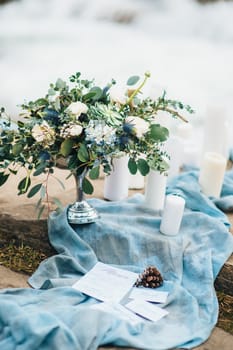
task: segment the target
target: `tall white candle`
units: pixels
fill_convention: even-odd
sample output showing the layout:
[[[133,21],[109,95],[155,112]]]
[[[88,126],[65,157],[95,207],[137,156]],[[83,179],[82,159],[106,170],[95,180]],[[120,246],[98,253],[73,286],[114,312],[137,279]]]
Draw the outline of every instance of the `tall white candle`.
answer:
[[[227,162],[225,157],[218,153],[212,152],[205,152],[204,156],[200,170],[199,179],[199,183],[202,191],[208,196],[219,197],[221,192]]]
[[[204,123],[203,149],[203,154],[207,152],[216,152],[221,154],[227,158],[229,157],[230,141],[230,130],[229,121],[225,111],[224,107],[218,106],[211,106],[213,107],[208,107],[207,112]]]
[[[128,159],[127,155],[122,157],[113,159],[113,169],[111,173],[111,174],[106,176],[104,182],[104,198],[112,201],[116,201],[121,200],[127,198],[128,194],[128,182],[129,178],[128,163]]]
[[[166,235],[177,235],[180,229],[180,227],[184,211],[185,203],[185,199],[176,195],[168,195],[165,200],[165,204],[163,213],[160,228],[160,232]]]
[[[188,165],[198,167],[200,166],[200,150],[198,146],[190,144],[191,145],[187,145],[184,149],[183,158],[183,163],[184,165]]]
[[[171,178],[179,174],[181,166],[182,166],[183,162],[183,146],[182,141],[179,137],[175,136],[171,136],[165,144],[165,150],[170,158],[168,161],[169,165],[168,174],[168,178]]]
[[[177,127],[176,132],[176,136],[180,138],[180,142],[182,143],[183,152],[182,165],[186,165],[199,167],[200,165],[200,149],[198,141],[197,143],[197,138],[195,137],[194,132],[193,126],[189,123],[180,123]]]
[[[176,135],[182,139],[185,140],[190,141],[193,135],[193,126],[189,123],[181,123],[177,126],[176,131]]]
[[[151,170],[150,171],[147,178],[145,189],[145,206],[148,208],[155,210],[159,210],[163,209],[164,205],[165,193],[166,190],[167,176],[163,174],[161,174],[157,171]]]

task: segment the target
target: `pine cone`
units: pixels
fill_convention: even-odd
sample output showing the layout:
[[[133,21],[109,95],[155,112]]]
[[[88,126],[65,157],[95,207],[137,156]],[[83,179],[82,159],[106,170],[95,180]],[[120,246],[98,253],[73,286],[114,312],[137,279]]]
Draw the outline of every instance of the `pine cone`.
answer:
[[[161,274],[156,267],[152,266],[149,266],[144,270],[142,274],[140,274],[136,282],[135,281],[135,286],[137,287],[141,286],[149,288],[156,288],[162,285],[163,283],[163,278]]]

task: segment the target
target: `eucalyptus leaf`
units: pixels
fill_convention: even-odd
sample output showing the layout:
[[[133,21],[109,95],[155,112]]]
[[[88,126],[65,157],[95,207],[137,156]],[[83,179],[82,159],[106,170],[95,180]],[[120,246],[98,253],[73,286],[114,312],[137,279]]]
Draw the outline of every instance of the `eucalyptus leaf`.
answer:
[[[56,94],[56,91],[52,88],[51,87],[48,91],[48,95],[53,96]]]
[[[164,127],[159,124],[152,124],[150,127],[150,135],[151,139],[155,141],[156,142],[162,142],[166,141],[169,135],[169,133],[168,129]]]
[[[89,180],[85,177],[83,180],[82,187],[84,193],[88,194],[92,194],[94,190],[93,186]]]
[[[137,173],[137,169],[138,169],[136,161],[134,159],[130,158],[128,162],[128,168],[131,174],[135,175]]]
[[[40,199],[37,201],[36,208],[37,212],[38,210],[41,206],[42,200],[42,198],[38,198]]]
[[[43,199],[45,197],[46,193],[46,188],[43,184],[41,187],[40,194],[41,199]]]
[[[42,184],[40,184],[42,183],[38,184],[32,187],[29,192],[27,196],[29,198],[33,197],[36,193],[38,193],[41,188]]]
[[[17,125],[21,128],[23,128],[25,124],[25,123],[21,121],[17,121]]]
[[[33,176],[38,176],[44,172],[47,165],[46,163],[40,163],[36,168],[33,174]]]
[[[131,86],[134,85],[139,81],[140,77],[135,75],[136,76],[131,76],[127,81],[127,85]]]
[[[41,217],[44,211],[45,207],[45,205],[41,205],[43,206],[39,207],[37,218],[39,220]]]
[[[59,78],[58,78],[56,82],[56,88],[59,89],[64,89],[66,86],[66,82]]]
[[[103,90],[99,87],[95,86],[97,87],[94,87],[90,89],[90,93],[94,93],[94,96],[91,98],[96,101],[97,100],[98,100],[102,97],[103,93]]]
[[[9,174],[0,173],[0,186],[2,186],[7,180],[9,176]]]
[[[18,193],[19,195],[22,194],[26,193],[29,188],[31,184],[31,180],[30,177],[26,177],[24,178],[19,182],[18,187],[19,193]]]
[[[53,201],[57,206],[59,210],[58,211],[60,212],[64,209],[62,203],[61,202],[58,198],[54,197],[53,200]]]
[[[89,159],[89,154],[87,148],[84,144],[81,144],[79,149],[78,152],[78,159],[82,162],[87,162]]]
[[[89,175],[90,179],[91,179],[93,180],[98,178],[99,176],[100,171],[100,167],[98,166],[93,168],[92,168],[89,173]]]
[[[73,140],[68,138],[69,139],[64,140],[61,145],[60,150],[61,155],[64,157],[66,157],[71,153],[73,145],[74,145],[74,141]]]
[[[146,160],[142,158],[139,158],[137,162],[137,165],[138,169],[143,176],[146,176],[149,172],[150,168]]]
[[[17,170],[14,170],[10,168],[7,169],[13,174],[16,175],[17,174]]]
[[[96,96],[95,92],[90,92],[84,95],[83,96],[83,101],[85,102],[92,99],[93,97],[94,99],[95,94]]]

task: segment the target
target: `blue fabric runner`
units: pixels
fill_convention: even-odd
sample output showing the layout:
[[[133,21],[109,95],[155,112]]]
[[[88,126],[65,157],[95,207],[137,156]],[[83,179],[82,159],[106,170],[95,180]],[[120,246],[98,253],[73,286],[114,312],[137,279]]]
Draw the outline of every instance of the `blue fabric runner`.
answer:
[[[225,177],[221,201],[215,201],[201,194],[198,183],[198,170],[188,171],[173,179],[167,187],[167,193],[178,193],[186,199],[186,208],[179,235],[172,237],[164,236],[159,231],[161,219],[160,213],[143,208],[144,197],[139,194],[121,202],[108,202],[91,198],[90,203],[99,211],[101,218],[96,223],[75,227],[70,226],[67,221],[66,211],[58,215],[52,214],[49,221],[49,240],[59,254],[44,261],[28,281],[35,289],[13,289],[2,290],[0,294],[0,349],[9,350],[58,350],[96,350],[98,346],[110,343],[119,346],[135,347],[145,350],[166,350],[174,347],[191,348],[206,340],[217,321],[218,313],[218,303],[213,285],[214,280],[224,263],[233,251],[233,238],[229,231],[229,223],[225,214],[215,205],[222,201],[227,210],[232,204],[231,199],[233,195],[233,172],[228,172]],[[170,314],[157,322],[144,321],[136,325],[129,324],[119,316],[91,308],[97,302],[92,298],[86,296],[70,287],[73,283],[94,266],[97,260],[139,273],[148,265],[155,265],[162,272],[165,282],[158,290],[170,291],[165,307]]]

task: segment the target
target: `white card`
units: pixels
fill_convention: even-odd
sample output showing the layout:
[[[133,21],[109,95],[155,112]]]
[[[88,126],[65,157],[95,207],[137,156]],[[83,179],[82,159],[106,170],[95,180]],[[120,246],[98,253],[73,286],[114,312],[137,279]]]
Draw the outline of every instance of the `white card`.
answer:
[[[122,319],[127,321],[133,324],[144,322],[144,320],[140,317],[120,304],[116,303],[104,302],[100,302],[100,303],[89,306],[93,309],[95,309],[103,311],[111,314],[112,315],[116,315]]]
[[[135,287],[132,290],[132,291],[129,296],[129,298],[134,299],[138,299],[152,302],[161,303],[165,303],[167,299],[168,293],[168,292],[161,291],[157,291],[153,289],[149,288]]]
[[[132,287],[136,280],[138,276],[137,274],[129,271],[113,267],[104,263],[98,262],[91,270],[72,286],[74,288],[80,291],[85,294],[102,301],[110,301],[119,302],[128,292]]]
[[[125,306],[137,314],[142,316],[152,321],[156,322],[169,313],[165,310],[157,306],[146,301],[140,300],[133,300],[128,303]]]

